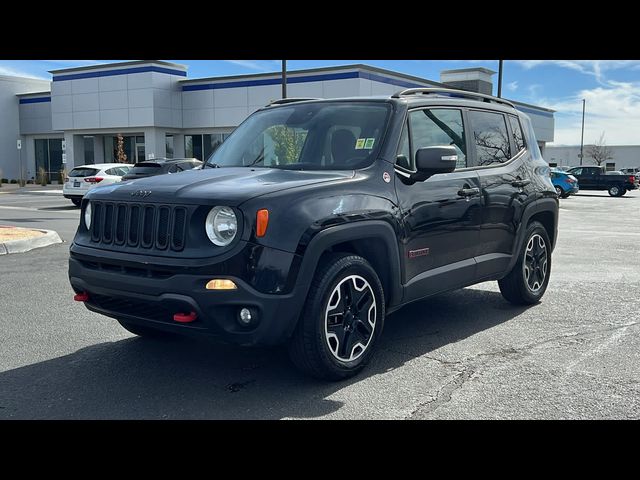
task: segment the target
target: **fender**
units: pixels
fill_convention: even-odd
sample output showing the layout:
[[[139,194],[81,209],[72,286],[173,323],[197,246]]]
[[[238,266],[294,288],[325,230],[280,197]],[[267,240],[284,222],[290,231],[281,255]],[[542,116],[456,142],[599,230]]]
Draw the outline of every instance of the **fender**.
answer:
[[[516,239],[514,243],[514,250],[505,275],[512,270],[518,259],[518,253],[521,250],[527,226],[532,216],[541,212],[548,212],[552,214],[554,218],[555,231],[550,233],[552,244],[552,252],[555,247],[557,238],[558,212],[558,202],[557,198],[551,197],[547,197],[536,200],[525,208],[516,235]]]
[[[347,224],[329,227],[315,234],[315,235],[304,250],[304,254],[297,281],[296,295],[306,297],[321,256],[329,248],[337,244],[349,241],[369,239],[373,238],[382,240],[386,248],[386,256],[385,261],[389,266],[389,291],[385,292],[388,297],[388,304],[392,306],[400,303],[402,298],[401,281],[401,270],[399,250],[397,240],[397,235],[394,229],[388,222],[381,220],[364,220]]]

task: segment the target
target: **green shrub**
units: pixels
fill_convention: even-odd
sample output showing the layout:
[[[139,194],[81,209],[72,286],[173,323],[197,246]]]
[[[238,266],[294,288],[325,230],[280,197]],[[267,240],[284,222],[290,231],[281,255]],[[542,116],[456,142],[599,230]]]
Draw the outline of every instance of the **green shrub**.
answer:
[[[2,178],[1,181],[1,183],[9,183],[9,180],[6,178]]]
[[[19,182],[15,179],[11,179],[10,182],[10,184],[16,184]]]

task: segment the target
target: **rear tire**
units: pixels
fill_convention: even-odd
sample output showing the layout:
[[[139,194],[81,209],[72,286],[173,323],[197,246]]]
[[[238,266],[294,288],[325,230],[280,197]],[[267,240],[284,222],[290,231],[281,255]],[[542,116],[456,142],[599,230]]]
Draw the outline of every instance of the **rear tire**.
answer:
[[[534,221],[527,228],[523,245],[518,253],[518,260],[509,274],[498,282],[503,297],[508,301],[516,305],[531,305],[537,303],[545,293],[549,281],[551,269],[551,244],[546,230],[541,223]]]
[[[81,199],[71,199],[72,202],[75,206],[80,207],[81,203]]]
[[[624,194],[625,190],[624,188],[619,185],[613,185],[609,187],[608,192],[610,196],[614,197],[618,197]]]
[[[161,330],[151,328],[139,325],[123,320],[117,319],[118,323],[129,332],[141,337],[150,338],[169,338],[175,336],[175,334]]]
[[[325,380],[341,380],[355,375],[363,369],[373,355],[376,342],[382,332],[385,315],[384,292],[380,281],[375,271],[364,258],[350,254],[339,253],[325,256],[322,261],[315,275],[302,313],[288,347],[290,358],[297,368],[308,375]]]

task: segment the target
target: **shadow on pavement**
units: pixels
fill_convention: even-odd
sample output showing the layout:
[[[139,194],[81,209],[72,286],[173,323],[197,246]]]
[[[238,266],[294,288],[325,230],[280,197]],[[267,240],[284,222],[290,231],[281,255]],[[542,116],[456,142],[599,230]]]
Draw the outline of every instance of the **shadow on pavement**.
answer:
[[[599,198],[608,197],[614,199],[616,199],[635,198],[635,196],[629,192],[627,192],[624,196],[618,197],[612,197],[609,195],[583,194],[585,193],[579,193],[575,194],[572,196],[581,197],[586,197]]]
[[[296,371],[289,361],[284,349],[244,348],[182,338],[155,340],[132,337],[117,341],[93,345],[68,355],[0,373],[0,418],[39,419],[177,419],[279,419],[285,417],[315,418],[337,411],[343,404],[328,397],[348,386],[397,369],[412,359],[510,320],[525,310],[506,303],[498,292],[471,289],[464,289],[410,305],[389,316],[374,359],[367,369],[355,378],[336,383],[326,383],[309,378]]]
[[[70,211],[81,210],[79,209],[81,208],[76,206],[72,204],[70,205],[66,206],[62,206],[42,207],[38,208],[38,210],[45,211]]]

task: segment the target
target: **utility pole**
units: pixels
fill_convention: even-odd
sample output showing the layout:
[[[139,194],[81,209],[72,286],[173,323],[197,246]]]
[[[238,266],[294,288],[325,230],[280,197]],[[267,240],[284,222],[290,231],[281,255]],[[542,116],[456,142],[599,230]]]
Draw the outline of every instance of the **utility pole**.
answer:
[[[582,119],[582,132],[581,136],[580,157],[580,166],[584,165],[583,164],[583,149],[584,129],[585,108],[585,98],[581,101],[583,102]]]
[[[285,99],[287,98],[287,77],[286,64],[286,60],[282,60],[282,98]]]
[[[502,85],[503,67],[503,60],[499,60],[499,66],[498,81],[498,85],[497,98],[501,98]]]

